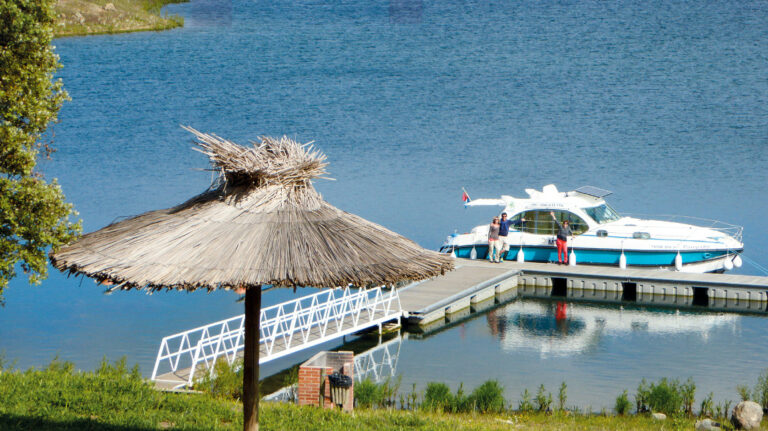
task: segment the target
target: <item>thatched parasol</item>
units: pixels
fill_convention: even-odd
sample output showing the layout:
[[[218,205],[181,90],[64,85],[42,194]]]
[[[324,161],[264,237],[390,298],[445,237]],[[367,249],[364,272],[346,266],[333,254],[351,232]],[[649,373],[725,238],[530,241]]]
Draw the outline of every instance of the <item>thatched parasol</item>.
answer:
[[[88,234],[49,257],[58,270],[91,277],[120,289],[185,290],[246,289],[245,314],[244,403],[245,430],[258,429],[258,370],[259,320],[262,285],[336,287],[351,284],[362,287],[422,279],[441,274],[454,267],[449,256],[426,250],[409,240],[385,228],[338,209],[325,202],[312,186],[311,179],[323,177],[327,165],[325,156],[308,144],[302,145],[286,137],[278,139],[263,136],[251,147],[244,147],[222,138],[184,127],[194,134],[200,151],[208,156],[219,177],[209,190],[176,207],[149,212],[110,225]]]

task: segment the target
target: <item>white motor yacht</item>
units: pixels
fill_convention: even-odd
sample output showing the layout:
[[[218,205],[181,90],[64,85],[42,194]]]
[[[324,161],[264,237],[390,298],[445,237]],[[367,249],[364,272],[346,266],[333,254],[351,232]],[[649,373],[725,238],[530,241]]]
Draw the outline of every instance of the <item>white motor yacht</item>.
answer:
[[[561,223],[568,219],[573,235],[568,242],[569,264],[609,265],[621,267],[646,267],[668,269],[686,272],[723,272],[742,265],[740,254],[743,250],[742,227],[704,219],[695,219],[697,224],[682,223],[682,217],[672,217],[667,220],[660,220],[621,216],[603,200],[612,193],[589,185],[569,192],[559,192],[555,185],[547,185],[542,190],[526,189],[529,198],[516,198],[504,195],[497,199],[466,200],[465,206],[499,205],[513,223],[505,240],[510,248],[505,257],[509,260],[543,262],[557,262],[557,250],[555,244],[556,224],[551,214]],[[479,225],[467,233],[450,235],[441,248],[441,252],[450,253],[459,258],[480,259],[487,258],[489,225]]]

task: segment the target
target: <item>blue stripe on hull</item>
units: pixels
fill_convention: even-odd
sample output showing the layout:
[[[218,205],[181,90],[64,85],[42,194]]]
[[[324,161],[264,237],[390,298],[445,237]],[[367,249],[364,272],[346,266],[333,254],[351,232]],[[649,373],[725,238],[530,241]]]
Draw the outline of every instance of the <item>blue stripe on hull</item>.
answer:
[[[628,265],[643,266],[673,266],[677,251],[651,251],[647,252],[633,251],[624,251]],[[585,250],[575,249],[577,263],[589,264],[618,265],[621,251],[609,250]],[[524,247],[523,249],[526,261],[537,262],[550,262],[557,261],[557,248],[537,247]],[[726,251],[691,251],[680,253],[684,264],[700,262],[713,259],[725,255]],[[469,258],[473,247],[464,247],[455,249],[457,257]],[[488,246],[475,246],[477,259],[487,259]],[[512,248],[504,259],[515,260],[520,248]]]

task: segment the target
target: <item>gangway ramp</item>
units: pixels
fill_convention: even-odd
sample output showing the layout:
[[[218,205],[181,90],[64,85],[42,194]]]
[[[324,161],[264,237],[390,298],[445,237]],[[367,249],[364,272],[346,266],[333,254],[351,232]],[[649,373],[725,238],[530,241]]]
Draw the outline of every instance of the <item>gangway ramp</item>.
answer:
[[[397,290],[377,288],[370,289],[328,289],[290,301],[262,309],[260,319],[260,363],[264,363],[328,341],[400,318],[402,311]],[[169,336],[162,340],[151,378],[159,389],[170,390],[191,386],[196,379],[207,373],[212,373],[217,359],[224,358],[231,364],[242,355],[244,344],[244,314]]]

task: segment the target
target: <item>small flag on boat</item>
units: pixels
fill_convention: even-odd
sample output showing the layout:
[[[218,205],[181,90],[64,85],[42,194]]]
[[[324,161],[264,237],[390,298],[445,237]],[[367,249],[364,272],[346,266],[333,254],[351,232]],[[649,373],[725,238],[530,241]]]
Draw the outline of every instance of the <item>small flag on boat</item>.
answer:
[[[468,194],[464,188],[462,188],[463,193],[462,195],[462,199],[465,205],[469,203],[471,200]]]

